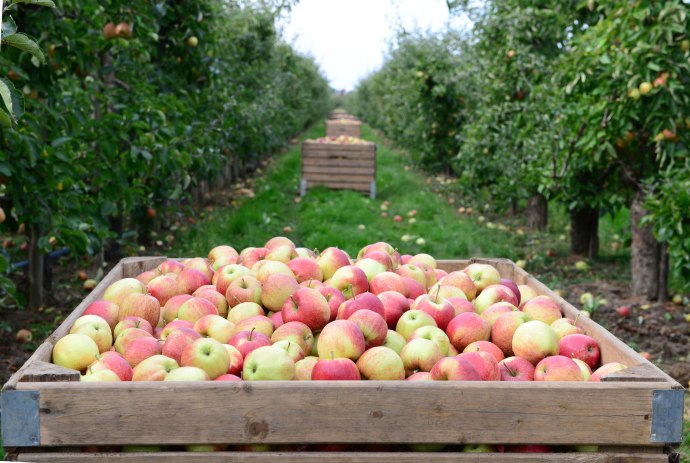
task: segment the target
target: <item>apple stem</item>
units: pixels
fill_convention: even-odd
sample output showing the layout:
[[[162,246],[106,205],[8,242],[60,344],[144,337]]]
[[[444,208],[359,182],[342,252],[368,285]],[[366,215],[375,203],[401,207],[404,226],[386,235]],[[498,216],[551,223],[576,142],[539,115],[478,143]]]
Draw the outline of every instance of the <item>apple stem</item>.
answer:
[[[346,289],[350,289],[349,290],[352,294],[353,299],[357,300],[356,299],[356,294],[354,294],[353,289],[353,288],[352,284],[349,284]]]
[[[330,352],[331,356],[331,360],[334,360],[334,351],[332,351]]]
[[[307,287],[311,288],[312,283],[313,279],[309,279],[308,282],[308,283]]]
[[[249,335],[248,340],[249,341],[253,340],[252,339],[253,333],[254,332],[256,328],[254,327],[252,327],[252,328]]]
[[[441,286],[439,283],[437,289],[435,296],[435,302],[438,302],[438,298]]]
[[[298,306],[298,304],[294,297],[294,295],[290,295],[290,298],[295,306]]]

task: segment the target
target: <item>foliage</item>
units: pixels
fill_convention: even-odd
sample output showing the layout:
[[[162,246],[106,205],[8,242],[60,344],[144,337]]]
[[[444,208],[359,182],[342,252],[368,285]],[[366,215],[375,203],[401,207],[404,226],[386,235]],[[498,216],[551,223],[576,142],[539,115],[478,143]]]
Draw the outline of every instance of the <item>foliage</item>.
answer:
[[[93,253],[102,248],[103,239],[122,239],[112,222],[120,220],[131,239],[153,216],[173,218],[189,201],[191,188],[203,180],[213,182],[229,162],[240,170],[255,163],[257,159],[284,146],[288,139],[328,111],[330,89],[313,61],[299,55],[281,40],[274,25],[275,16],[290,3],[265,2],[263,8],[228,1],[160,2],[111,0],[95,2],[63,0],[54,11],[28,7],[14,17],[20,28],[36,38],[46,52],[47,66],[40,66],[31,54],[5,49],[0,57],[0,72],[13,78],[26,97],[26,114],[14,127],[0,132],[0,174],[6,196],[11,200],[11,217],[4,226],[15,231],[20,223],[40,229],[42,251],[50,248],[49,237],[75,251]]]

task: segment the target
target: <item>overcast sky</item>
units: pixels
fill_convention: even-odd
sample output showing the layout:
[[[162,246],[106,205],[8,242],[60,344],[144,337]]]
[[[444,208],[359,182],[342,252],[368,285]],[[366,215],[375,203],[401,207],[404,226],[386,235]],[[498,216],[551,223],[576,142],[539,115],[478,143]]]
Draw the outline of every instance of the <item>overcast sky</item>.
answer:
[[[285,38],[301,52],[313,56],[329,80],[333,88],[349,90],[353,89],[361,78],[380,68],[390,40],[394,37],[399,24],[408,29],[418,27],[424,30],[439,31],[444,29],[449,18],[445,0],[300,0],[281,24],[284,31]],[[462,19],[455,19],[454,25],[462,23]]]

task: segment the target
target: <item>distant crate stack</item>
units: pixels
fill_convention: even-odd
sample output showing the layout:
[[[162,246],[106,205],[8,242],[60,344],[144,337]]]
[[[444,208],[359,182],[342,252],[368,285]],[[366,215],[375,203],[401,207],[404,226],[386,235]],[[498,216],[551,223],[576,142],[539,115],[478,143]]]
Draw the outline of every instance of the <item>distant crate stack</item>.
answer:
[[[327,136],[331,137],[348,136],[357,138],[361,138],[361,122],[353,119],[340,118],[338,119],[330,120],[326,122],[326,132]]]

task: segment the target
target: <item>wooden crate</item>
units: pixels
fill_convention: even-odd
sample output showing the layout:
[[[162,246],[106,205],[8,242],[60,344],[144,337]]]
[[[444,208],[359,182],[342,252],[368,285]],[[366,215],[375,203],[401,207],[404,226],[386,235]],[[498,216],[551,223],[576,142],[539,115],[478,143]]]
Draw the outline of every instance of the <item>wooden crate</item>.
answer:
[[[579,315],[579,311],[507,259],[485,259],[439,261],[440,269],[458,270],[475,261],[495,265],[503,275],[557,300],[564,312],[600,343],[603,362],[622,362],[631,368],[608,376],[601,383],[436,382],[385,381],[170,383],[79,383],[79,373],[50,364],[52,348],[91,302],[101,298],[106,287],[113,281],[155,268],[164,258],[129,258],[120,262],[3,387],[3,440],[14,460],[41,462],[100,462],[111,459],[126,462],[251,462],[280,461],[286,463],[319,462],[459,462],[524,463],[529,462],[612,463],[668,462],[664,446],[682,440],[683,390],[681,386],[599,325]],[[351,452],[258,452],[228,451],[211,453],[172,451],[145,453],[80,453],[82,446],[158,445],[177,446],[193,443],[260,444],[301,444],[306,442],[375,444],[424,443],[550,444],[554,445],[599,444],[597,453],[505,454],[473,454],[454,451],[435,453],[391,451]]]
[[[302,161],[300,190],[302,195],[306,194],[307,189],[316,185],[324,185],[336,189],[351,189],[369,194],[372,199],[376,197],[376,145],[372,143],[361,144],[357,145],[353,144],[321,143],[308,140],[302,144]]]
[[[344,110],[338,111],[337,110],[332,112],[328,114],[328,119],[347,119],[358,120],[356,116],[351,115],[347,113]]]
[[[350,137],[361,138],[361,122],[354,120],[337,119],[335,120],[330,120],[326,122],[326,136],[331,137],[348,136]]]

